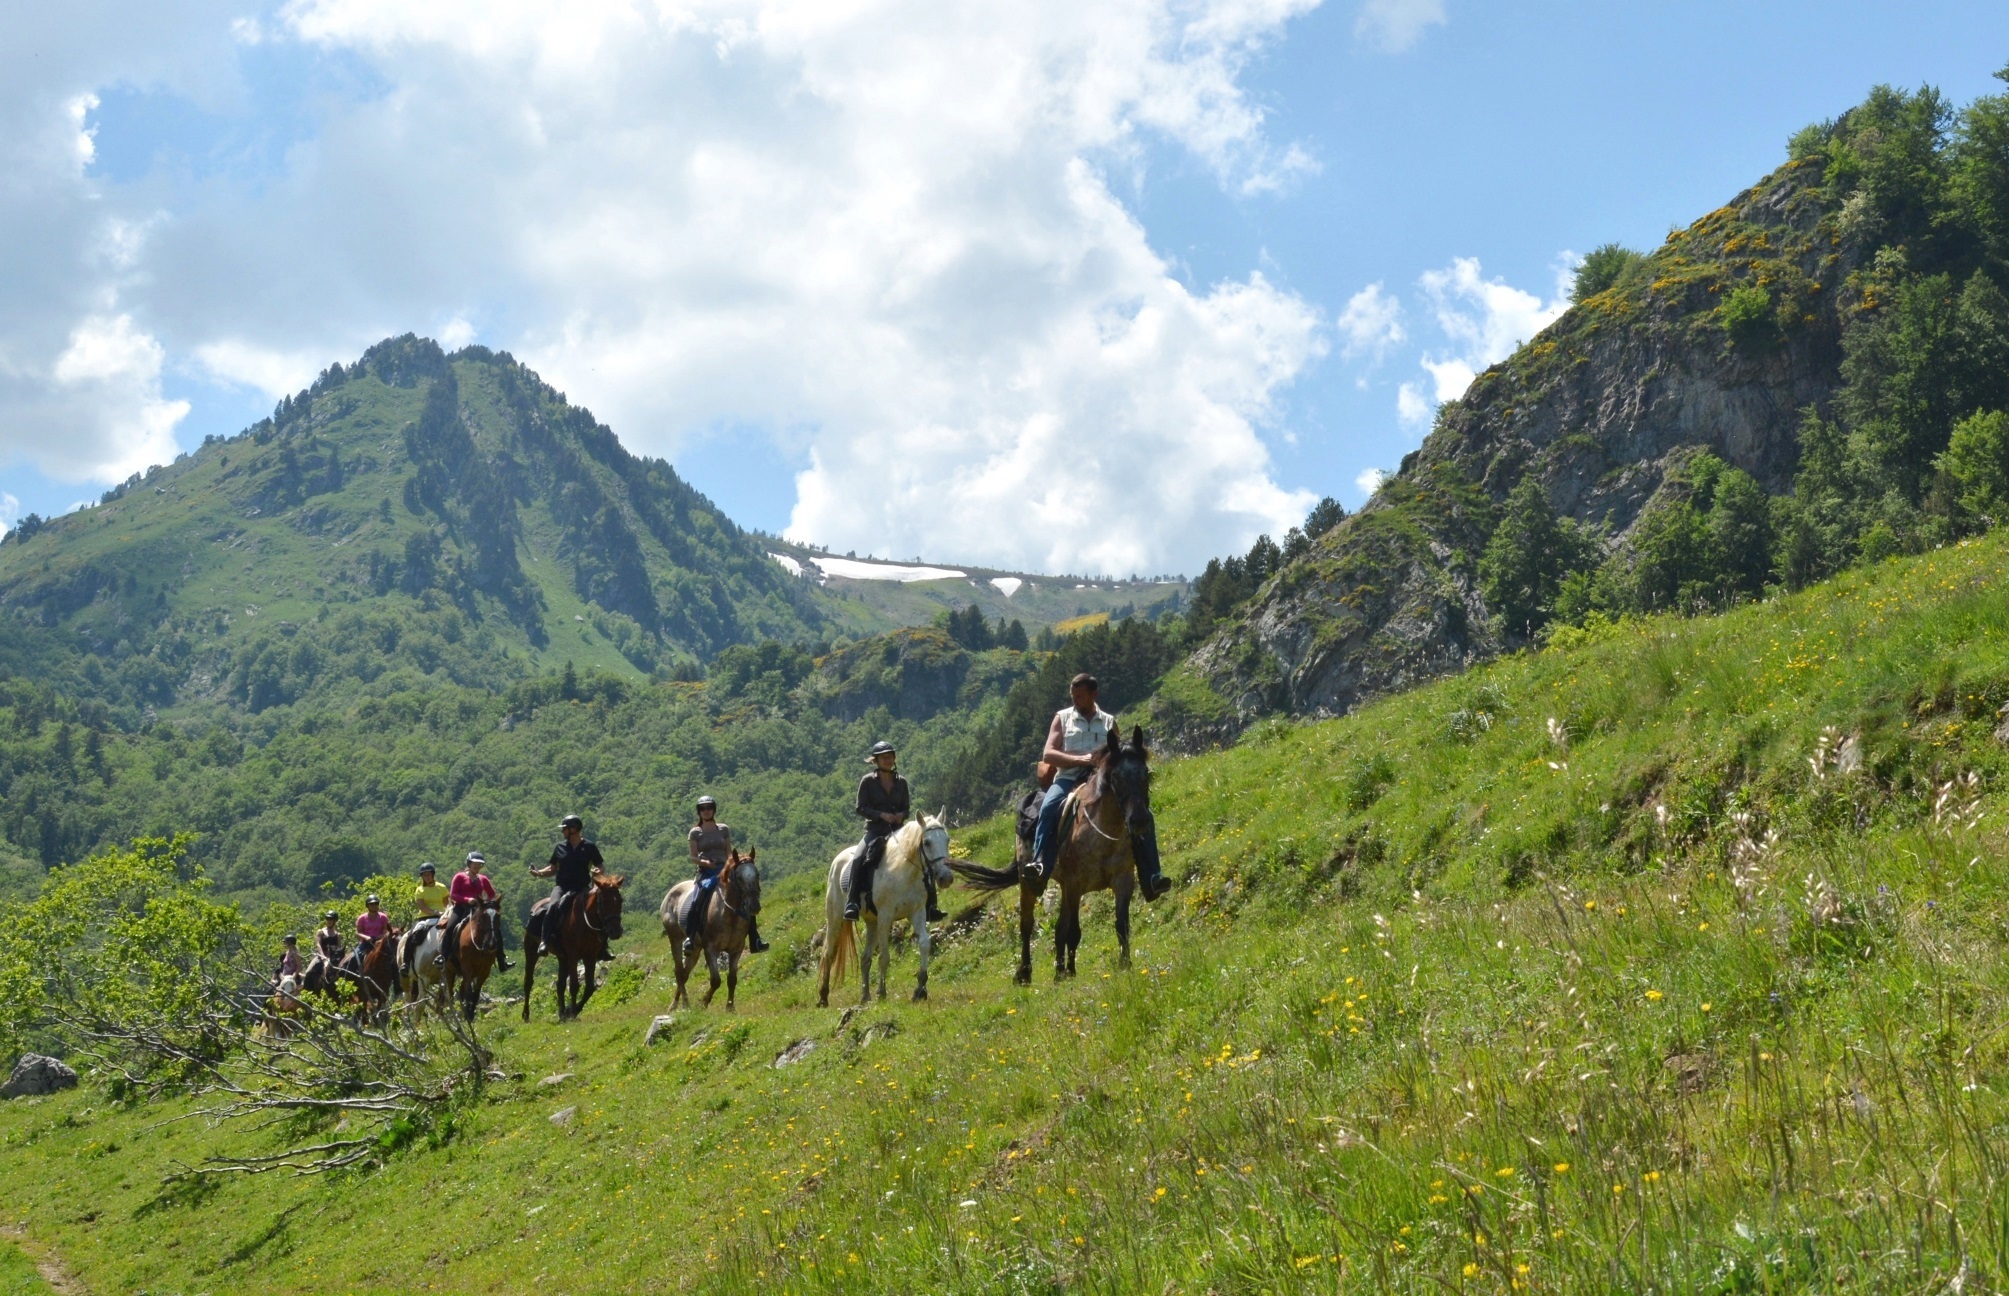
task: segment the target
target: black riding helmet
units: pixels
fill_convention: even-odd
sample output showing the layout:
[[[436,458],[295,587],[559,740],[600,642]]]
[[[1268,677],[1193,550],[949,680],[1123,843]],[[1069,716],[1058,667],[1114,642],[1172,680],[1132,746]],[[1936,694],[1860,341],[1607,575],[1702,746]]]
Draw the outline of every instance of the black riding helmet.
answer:
[[[868,753],[866,758],[868,762],[876,761],[880,755],[896,754],[896,749],[891,743],[884,740],[880,740],[874,744]]]
[[[430,862],[424,862],[418,871],[423,875],[436,875],[437,870],[434,864]]]
[[[583,831],[583,820],[577,814],[567,814],[561,820],[559,825],[562,830],[566,828],[579,828]]]

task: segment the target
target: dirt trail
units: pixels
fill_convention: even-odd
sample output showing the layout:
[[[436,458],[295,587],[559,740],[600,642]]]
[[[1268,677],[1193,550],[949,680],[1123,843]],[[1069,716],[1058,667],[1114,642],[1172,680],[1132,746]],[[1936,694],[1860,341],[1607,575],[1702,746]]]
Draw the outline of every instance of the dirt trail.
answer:
[[[17,1224],[0,1225],[0,1238],[17,1245],[34,1265],[42,1278],[59,1296],[88,1296],[87,1289],[68,1270],[56,1254],[33,1239]]]

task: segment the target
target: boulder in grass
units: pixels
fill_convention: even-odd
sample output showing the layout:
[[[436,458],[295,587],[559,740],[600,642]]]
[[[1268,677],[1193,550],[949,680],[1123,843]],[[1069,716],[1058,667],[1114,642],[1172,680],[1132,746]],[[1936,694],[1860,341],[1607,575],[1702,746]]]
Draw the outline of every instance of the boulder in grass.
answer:
[[[16,1064],[8,1081],[0,1089],[0,1097],[11,1099],[20,1097],[44,1095],[75,1087],[80,1082],[76,1071],[59,1059],[30,1053],[22,1056]]]

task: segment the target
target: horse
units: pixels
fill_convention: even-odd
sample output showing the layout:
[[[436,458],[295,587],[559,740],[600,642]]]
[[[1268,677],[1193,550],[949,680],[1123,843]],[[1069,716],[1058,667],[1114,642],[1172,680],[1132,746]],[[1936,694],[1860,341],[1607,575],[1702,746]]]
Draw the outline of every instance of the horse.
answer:
[[[478,1008],[481,991],[501,953],[499,903],[481,902],[476,904],[455,935],[455,959],[449,961],[444,969],[444,994],[451,998],[457,991],[464,1020],[472,1022]]]
[[[596,875],[587,889],[566,908],[566,919],[550,941],[559,969],[556,980],[556,998],[559,1021],[576,1018],[596,989],[596,964],[610,959],[609,942],[622,936],[623,875]],[[549,909],[537,908],[524,928],[525,951],[523,1020],[529,1021],[535,968],[542,955]]]
[[[290,1037],[298,1027],[300,1015],[306,1010],[301,997],[304,993],[301,977],[289,974],[277,978],[265,1003],[265,1011],[262,1025],[265,1035],[276,1038]]]
[[[443,952],[445,921],[432,924],[422,933],[408,932],[400,944],[408,944],[416,939],[418,943],[404,958],[410,969],[406,992],[407,1008],[416,1012],[425,1000],[441,1016],[447,1011],[447,988],[446,969],[436,961]]]
[[[751,849],[743,859],[735,847],[721,871],[703,925],[702,946],[687,957],[682,953],[684,933],[678,918],[697,880],[689,878],[670,887],[659,910],[665,937],[671,941],[675,959],[677,984],[671,1007],[690,1006],[685,986],[689,975],[702,959],[710,972],[710,984],[702,1003],[709,1007],[721,983],[719,963],[722,956],[726,963],[727,1010],[736,1011],[737,969],[750,928],[761,907],[757,851]]]
[[[1106,889],[1114,892],[1120,968],[1130,967],[1130,905],[1140,863],[1155,873],[1159,857],[1149,796],[1149,756],[1144,730],[1138,727],[1127,745],[1112,727],[1107,745],[1095,754],[1092,774],[1068,795],[1060,826],[1062,836],[1051,879],[1060,885],[1060,904],[1055,929],[1055,980],[1075,976],[1076,954],[1081,938],[1080,905],[1083,895]],[[1029,846],[1021,842],[1012,867],[996,869],[959,861],[950,866],[980,893],[1019,887],[1021,958],[1013,980],[1021,985],[1032,981],[1031,947],[1036,927],[1037,905],[1049,882],[1023,867],[1029,861]]]
[[[871,881],[871,903],[864,911],[866,937],[860,962],[864,980],[862,1004],[871,1000],[871,964],[875,950],[879,957],[879,995],[885,1001],[893,923],[905,917],[913,929],[920,965],[913,1001],[926,1001],[931,939],[926,920],[926,890],[922,868],[932,869],[940,887],[954,883],[948,860],[950,835],[942,817],[924,815],[888,836],[883,857]],[[831,863],[826,890],[826,937],[822,954],[819,1004],[827,1007],[833,976],[841,985],[848,960],[858,948],[853,925],[842,916],[850,887],[850,871],[857,845],[840,852]]]
[[[360,1027],[373,1020],[382,1021],[387,1014],[391,997],[402,990],[403,983],[397,956],[403,928],[391,926],[383,937],[365,946],[360,944],[350,952],[338,971],[342,977],[353,981],[357,992],[356,1022]]]

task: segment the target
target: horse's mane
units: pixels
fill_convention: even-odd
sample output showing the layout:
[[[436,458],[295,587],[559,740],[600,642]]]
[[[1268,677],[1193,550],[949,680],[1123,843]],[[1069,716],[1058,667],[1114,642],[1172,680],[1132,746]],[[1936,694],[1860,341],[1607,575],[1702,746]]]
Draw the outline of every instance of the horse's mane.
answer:
[[[918,859],[921,854],[921,845],[931,816],[923,814],[911,819],[887,838],[885,855],[882,867],[890,870]]]

